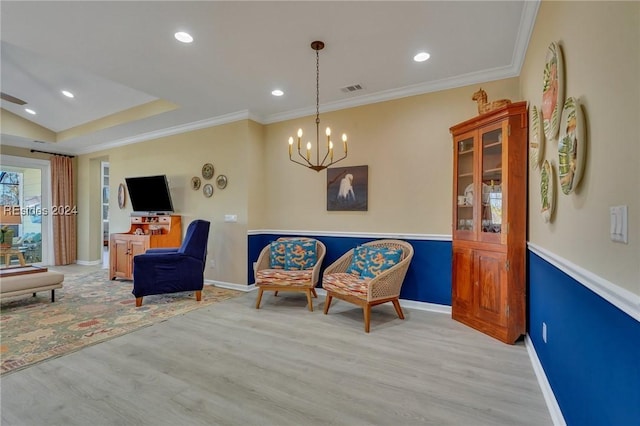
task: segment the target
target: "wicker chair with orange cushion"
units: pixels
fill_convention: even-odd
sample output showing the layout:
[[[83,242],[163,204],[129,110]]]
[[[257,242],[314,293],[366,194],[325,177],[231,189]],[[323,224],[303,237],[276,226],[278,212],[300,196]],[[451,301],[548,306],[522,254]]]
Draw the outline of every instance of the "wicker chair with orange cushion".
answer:
[[[312,296],[317,298],[315,287],[319,280],[321,265],[326,252],[325,244],[315,239],[309,238],[298,238],[282,237],[266,246],[261,252],[256,263],[255,272],[255,281],[259,291],[256,302],[256,309],[260,308],[261,299],[264,291],[275,291],[276,297],[279,291],[296,292],[306,292],[309,312],[313,310]]]
[[[399,301],[400,290],[414,253],[413,248],[408,242],[397,240],[377,240],[360,245],[346,253],[325,269],[321,283],[326,291],[326,300],[323,313],[327,314],[333,297],[361,306],[364,313],[364,327],[366,332],[370,332],[370,307],[391,301],[400,319],[405,319]]]

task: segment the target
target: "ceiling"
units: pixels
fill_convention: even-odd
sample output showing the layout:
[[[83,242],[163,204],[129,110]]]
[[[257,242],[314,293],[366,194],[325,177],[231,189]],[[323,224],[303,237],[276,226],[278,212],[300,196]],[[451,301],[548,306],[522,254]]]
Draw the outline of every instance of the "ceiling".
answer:
[[[374,1],[255,1],[189,1],[32,2],[3,0],[1,7],[1,91],[28,102],[24,107],[2,100],[2,108],[51,130],[54,136],[45,144],[3,132],[1,143],[63,153],[80,154],[246,118],[266,124],[315,113],[316,79],[315,53],[309,45],[313,40],[323,40],[327,46],[320,53],[320,112],[500,79],[519,75],[538,6],[538,1],[441,1],[382,2]],[[190,45],[177,42],[173,36],[176,31],[188,31],[195,39]],[[424,63],[413,62],[413,56],[420,51],[428,51],[432,57]],[[363,90],[345,94],[342,87],[360,84]],[[73,100],[61,95],[62,88],[75,93]],[[280,98],[270,94],[277,87],[285,92]],[[36,116],[24,112],[25,106],[35,110]]]

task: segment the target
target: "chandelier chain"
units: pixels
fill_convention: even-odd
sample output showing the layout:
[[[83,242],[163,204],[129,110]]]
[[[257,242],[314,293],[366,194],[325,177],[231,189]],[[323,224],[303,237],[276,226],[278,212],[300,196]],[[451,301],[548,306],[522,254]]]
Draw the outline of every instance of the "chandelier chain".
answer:
[[[319,50],[316,50],[316,122],[319,123]]]

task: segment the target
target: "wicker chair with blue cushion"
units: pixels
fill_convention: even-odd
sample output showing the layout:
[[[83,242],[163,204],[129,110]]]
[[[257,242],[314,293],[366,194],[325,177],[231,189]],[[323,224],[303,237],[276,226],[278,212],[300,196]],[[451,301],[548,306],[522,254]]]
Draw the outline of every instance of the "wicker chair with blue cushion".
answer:
[[[309,238],[302,238],[284,237],[272,242],[261,250],[255,269],[255,283],[259,290],[256,303],[256,309],[260,308],[261,299],[264,291],[274,291],[277,297],[279,291],[296,292],[306,292],[309,312],[313,310],[312,296],[317,297],[315,287],[319,279],[321,265],[325,255],[326,249],[323,243],[315,239]]]
[[[361,306],[364,313],[365,332],[370,332],[370,307],[388,302],[392,302],[399,318],[405,319],[399,301],[400,291],[414,252],[412,246],[407,242],[399,240],[377,240],[360,245],[346,253],[325,269],[322,279],[322,285],[326,292],[326,300],[323,313],[327,314],[333,297]]]

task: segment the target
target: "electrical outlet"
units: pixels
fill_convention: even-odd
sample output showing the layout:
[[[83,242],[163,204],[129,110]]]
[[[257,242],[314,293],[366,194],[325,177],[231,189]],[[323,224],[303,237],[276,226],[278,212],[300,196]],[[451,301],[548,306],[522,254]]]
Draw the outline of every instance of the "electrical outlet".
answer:
[[[210,264],[210,268],[215,268],[216,266],[216,264],[215,259],[211,259],[209,263]]]
[[[542,338],[545,344],[546,342],[547,344],[547,326],[545,322],[543,322],[542,325]]]

